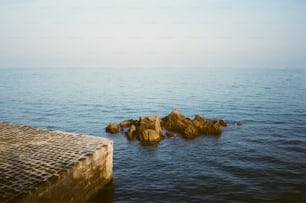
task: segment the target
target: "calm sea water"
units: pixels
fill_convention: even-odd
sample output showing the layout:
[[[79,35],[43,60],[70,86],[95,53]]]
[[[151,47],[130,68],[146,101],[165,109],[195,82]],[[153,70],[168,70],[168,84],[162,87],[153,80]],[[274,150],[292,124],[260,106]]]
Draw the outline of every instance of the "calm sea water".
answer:
[[[106,137],[114,140],[114,166],[113,183],[94,197],[91,202],[197,202],[214,201],[259,202],[263,201],[306,202],[306,70],[294,69],[221,69],[181,68],[141,68],[59,69],[0,69],[0,121],[19,123],[33,126]],[[148,116],[153,114],[165,116],[175,107],[183,114],[192,118],[195,113],[211,119],[225,119],[229,124],[220,137],[208,136],[200,136],[192,140],[186,140],[179,137],[167,138],[157,145],[145,146],[137,141],[128,141],[124,135],[113,136],[105,134],[104,129],[109,122],[119,122],[124,119],[137,118],[141,115]],[[238,120],[243,124],[237,127],[233,124]]]

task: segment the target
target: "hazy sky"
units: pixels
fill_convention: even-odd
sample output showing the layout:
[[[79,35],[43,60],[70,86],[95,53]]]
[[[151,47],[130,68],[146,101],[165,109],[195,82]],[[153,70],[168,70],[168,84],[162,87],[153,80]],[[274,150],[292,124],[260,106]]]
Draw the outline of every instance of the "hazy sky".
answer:
[[[306,0],[199,0],[87,0],[54,0],[50,1],[38,0],[0,0],[0,67],[17,67],[32,66],[36,67],[63,66],[174,66],[197,66],[214,67],[225,66],[236,67],[306,67]]]

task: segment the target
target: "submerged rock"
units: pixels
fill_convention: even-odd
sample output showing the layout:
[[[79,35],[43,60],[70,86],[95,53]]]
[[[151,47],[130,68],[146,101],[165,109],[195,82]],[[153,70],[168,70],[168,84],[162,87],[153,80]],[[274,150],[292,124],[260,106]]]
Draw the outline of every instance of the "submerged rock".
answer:
[[[167,131],[165,135],[168,137],[173,137],[175,134],[172,132],[168,131],[168,133]]]

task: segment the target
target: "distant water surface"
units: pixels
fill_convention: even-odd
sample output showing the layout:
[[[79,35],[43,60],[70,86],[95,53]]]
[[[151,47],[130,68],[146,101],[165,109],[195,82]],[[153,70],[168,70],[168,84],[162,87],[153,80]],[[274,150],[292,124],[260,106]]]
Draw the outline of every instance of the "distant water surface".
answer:
[[[109,201],[122,202],[190,202],[221,201],[252,202],[273,201],[306,202],[306,70],[298,69],[215,69],[186,68],[95,68],[64,69],[57,68],[41,69],[0,69],[0,121],[12,122],[33,126],[106,137],[114,140],[114,166],[113,183],[94,197],[92,202],[105,202]],[[192,118],[195,113],[211,119],[225,119],[229,124],[220,137],[208,136],[200,136],[192,140],[186,140],[179,137],[167,138],[157,145],[145,146],[137,141],[128,141],[123,135],[112,136],[105,133],[104,128],[110,122],[118,122],[122,120],[155,114],[164,117],[175,107],[183,114]],[[239,120],[242,125],[238,127],[233,124]]]

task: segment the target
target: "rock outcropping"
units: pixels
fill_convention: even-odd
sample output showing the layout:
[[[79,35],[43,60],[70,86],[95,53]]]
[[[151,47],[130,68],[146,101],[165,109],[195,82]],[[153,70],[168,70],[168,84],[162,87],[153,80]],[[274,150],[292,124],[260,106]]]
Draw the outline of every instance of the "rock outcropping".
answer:
[[[199,135],[220,135],[222,132],[222,127],[226,127],[227,123],[223,120],[208,120],[203,117],[199,115],[195,115],[193,120],[184,116],[180,112],[175,109],[170,114],[163,118],[154,115],[147,117],[139,117],[139,120],[127,120],[123,121],[119,124],[111,123],[106,127],[106,131],[112,134],[116,134],[128,128],[128,129],[125,133],[128,139],[137,139],[143,142],[157,142],[164,138],[164,133],[167,137],[171,137],[175,135],[175,133],[181,135],[185,138],[193,138]]]

